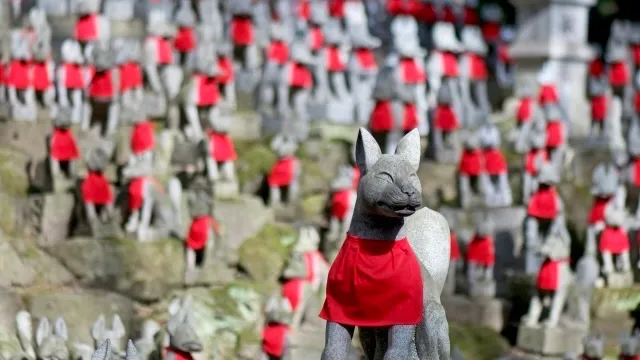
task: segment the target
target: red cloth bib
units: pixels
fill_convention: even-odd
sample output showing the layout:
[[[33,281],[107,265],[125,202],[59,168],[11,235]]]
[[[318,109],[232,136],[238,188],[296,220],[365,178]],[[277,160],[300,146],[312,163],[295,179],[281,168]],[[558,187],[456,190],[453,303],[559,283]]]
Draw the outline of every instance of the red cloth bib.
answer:
[[[273,166],[267,178],[268,185],[271,187],[277,187],[290,186],[294,179],[295,170],[297,162],[296,158],[292,156],[288,156],[278,160]]]
[[[51,138],[51,146],[50,150],[52,158],[58,161],[68,161],[77,159],[79,156],[79,151],[72,131],[67,128],[54,128]]]
[[[607,99],[606,95],[599,95],[591,98],[590,103],[591,101],[591,113],[592,121],[598,122],[602,122],[605,120],[607,111]]]
[[[196,78],[198,88],[197,89],[197,106],[214,106],[219,102],[220,96],[217,78],[213,76],[199,75],[194,75]]]
[[[494,241],[491,236],[486,236],[482,237],[477,235],[474,235],[469,244],[467,250],[467,260],[468,262],[487,267],[495,265],[495,252]]]
[[[340,49],[334,46],[330,46],[326,48],[326,62],[327,70],[331,72],[341,72],[345,70],[346,66],[341,57]]]
[[[459,69],[457,60],[454,54],[447,52],[442,52],[441,55],[442,64],[443,72],[443,76],[450,77],[459,77]]]
[[[451,247],[450,256],[450,260],[459,260],[461,256],[458,242],[456,234],[452,231],[450,231],[450,249]]]
[[[44,91],[50,89],[53,84],[51,77],[49,73],[49,69],[46,62],[32,62],[31,66],[33,83],[32,83],[34,90],[39,91]]]
[[[426,75],[416,60],[412,58],[404,58],[400,60],[400,68],[402,77],[402,81],[407,84],[423,84],[426,80]]]
[[[491,42],[498,40],[498,39],[500,35],[501,27],[501,23],[499,22],[485,22],[482,26],[482,32],[484,37],[486,41]]]
[[[0,84],[4,84],[3,85],[7,83],[6,72],[6,64],[2,62],[0,62]]]
[[[354,175],[353,184],[354,189],[357,189],[359,184],[361,174],[359,168],[356,166],[354,166],[353,171],[354,171]]]
[[[636,66],[640,65],[640,44],[636,44],[631,46],[632,57],[634,65]]]
[[[194,31],[192,27],[179,27],[178,31],[174,40],[174,48],[180,52],[185,53],[195,49],[196,45],[196,41]]]
[[[253,44],[255,37],[253,21],[250,17],[240,16],[233,16],[231,23],[231,39],[234,45],[247,46]]]
[[[113,201],[113,193],[110,184],[104,174],[99,172],[90,171],[83,181],[81,187],[81,191],[84,202],[88,204],[103,205],[111,204]]]
[[[310,251],[304,254],[305,258],[305,263],[308,275],[304,280],[308,282],[313,283],[319,280],[319,274],[315,271],[320,264],[327,265],[326,261],[323,255],[317,250],[313,250],[315,251]]]
[[[498,59],[501,63],[506,64],[511,64],[512,60],[511,54],[510,54],[509,50],[509,46],[508,44],[504,44],[498,48]]]
[[[633,168],[632,172],[633,176],[633,185],[637,187],[640,186],[640,158],[635,158],[637,159],[633,159]]]
[[[234,161],[237,159],[237,155],[232,137],[228,134],[218,133],[211,131],[209,131],[209,140],[212,146],[212,152],[211,157],[217,162],[223,162]]]
[[[161,37],[154,37],[156,44],[156,60],[158,64],[164,65],[173,64],[173,52],[172,45],[169,40]]]
[[[525,170],[527,174],[536,175],[538,172],[538,165],[536,164],[536,160],[541,153],[544,162],[549,160],[547,151],[543,149],[533,149],[528,152],[525,157]]]
[[[98,36],[98,14],[87,14],[79,17],[76,23],[75,28],[75,38],[79,41],[83,42],[87,42],[97,40]]]
[[[609,252],[615,255],[617,255],[630,250],[630,244],[628,236],[624,229],[611,227],[606,227],[602,232],[600,236],[599,243],[599,252]]]
[[[322,30],[319,26],[312,26],[310,30],[310,43],[311,50],[315,52],[316,51],[320,50],[324,45],[324,36]]]
[[[469,70],[470,79],[474,81],[482,81],[488,79],[488,72],[486,63],[484,58],[477,54],[473,54],[468,54],[469,62],[470,69]]]
[[[419,2],[415,0],[387,0],[387,10],[390,14],[395,16],[402,15],[414,15],[418,13],[419,9]]]
[[[541,219],[554,219],[558,213],[557,193],[555,187],[540,187],[532,196],[529,203],[527,212],[529,216]]]
[[[640,112],[640,91],[636,91],[636,92],[634,96],[634,108],[636,112]]]
[[[64,79],[64,86],[68,89],[82,89],[85,84],[83,70],[82,66],[79,64],[69,63],[63,64],[65,78]]]
[[[149,121],[143,121],[134,125],[131,136],[130,141],[130,145],[131,149],[134,154],[140,154],[144,152],[152,150],[155,144],[155,138],[153,124]]]
[[[301,304],[305,282],[305,279],[300,279],[296,278],[287,280],[282,286],[281,293],[282,296],[289,300],[293,310],[296,311]]]
[[[476,26],[480,23],[478,14],[475,8],[468,6],[466,6],[464,10],[464,24],[467,25]]]
[[[605,210],[611,199],[611,195],[606,197],[595,197],[593,204],[588,217],[588,224],[592,225],[605,220]]]
[[[331,206],[331,216],[336,218],[341,221],[344,220],[348,212],[351,208],[351,189],[346,189],[344,190],[337,191],[332,195]]]
[[[131,89],[135,89],[141,87],[143,84],[143,77],[142,70],[140,65],[134,62],[127,62],[120,67],[120,91],[124,92]]]
[[[373,50],[366,48],[361,48],[357,49],[354,49],[354,53],[358,64],[365,70],[372,70],[377,69],[378,66],[375,58],[375,54]]]
[[[165,356],[169,354],[169,353],[174,354],[174,360],[194,360],[192,355],[188,352],[178,349],[174,347],[166,347],[164,350],[165,355],[164,359],[168,358]]]
[[[329,11],[329,15],[332,17],[340,19],[344,18],[345,14],[344,13],[344,6],[346,1],[344,0],[330,0],[328,1]]]
[[[209,237],[211,228],[215,222],[215,220],[212,216],[208,215],[203,215],[194,218],[191,223],[186,243],[187,248],[194,250],[200,250],[204,248],[207,244]]]
[[[549,148],[555,148],[563,144],[563,140],[564,126],[561,121],[549,121],[546,126],[546,146]]]
[[[290,329],[288,325],[273,323],[268,325],[263,329],[262,336],[262,348],[263,352],[271,356],[276,358],[280,358],[283,356],[285,348],[285,343]]]
[[[459,129],[460,125],[458,121],[456,113],[451,105],[438,105],[435,110],[434,115],[434,127],[444,132],[450,132]]]
[[[449,23],[455,24],[457,21],[456,15],[454,11],[451,7],[447,6],[444,9],[443,21]]]
[[[392,241],[362,239],[347,233],[347,237],[329,271],[325,302],[319,317],[328,321],[346,325],[370,327],[382,327],[396,325],[414,325],[421,321],[423,314],[423,286],[419,262],[407,239]]]
[[[558,96],[557,89],[555,85],[542,85],[540,88],[538,102],[539,100],[540,105],[545,105],[555,103],[557,103],[559,98]]]
[[[520,99],[516,114],[516,119],[517,123],[522,124],[528,122],[531,118],[533,106],[533,100],[529,97],[524,97]]]
[[[30,62],[28,61],[14,60],[10,62],[8,70],[8,81],[9,85],[14,87],[20,90],[24,90],[29,88],[31,84],[29,73]]]
[[[218,82],[225,85],[231,83],[234,79],[234,74],[233,63],[230,58],[225,56],[218,57],[218,66],[221,73],[218,78]]]
[[[556,291],[558,287],[559,269],[559,265],[569,260],[556,260],[546,259],[542,264],[538,273],[537,280],[537,287],[539,290],[550,291]]]
[[[628,67],[626,63],[621,61],[622,62],[616,62],[609,65],[609,82],[611,86],[624,86],[628,84],[630,76],[629,75],[629,71]]]
[[[434,6],[431,2],[420,1],[418,7],[416,15],[416,19],[421,22],[427,24],[434,24],[437,20],[437,14],[436,10]]]
[[[276,63],[282,65],[286,64],[289,58],[289,53],[288,44],[283,41],[274,41],[270,43],[270,44],[267,50],[267,56],[266,54],[268,60]]]
[[[505,159],[503,155],[499,149],[484,149],[483,154],[484,162],[486,171],[490,175],[499,175],[503,174],[507,172],[507,164]]]
[[[141,176],[133,179],[129,182],[128,191],[128,209],[132,211],[141,209],[143,204],[144,194],[144,185],[147,177]]]
[[[369,127],[371,131],[378,132],[386,132],[392,130],[394,126],[394,118],[393,114],[392,105],[389,100],[378,100],[375,105],[371,113]]]
[[[419,122],[418,117],[418,113],[416,105],[411,103],[404,104],[403,131],[410,131],[416,128]]]
[[[619,360],[640,360],[640,355],[619,355]],[[584,360],[590,360],[588,359],[584,358],[586,359]]]
[[[299,0],[298,3],[298,10],[297,14],[300,19],[307,21],[309,20],[311,12],[311,8],[309,0]]]
[[[464,150],[462,153],[458,169],[461,175],[474,176],[479,176],[483,171],[483,161],[482,152],[479,150]]]
[[[115,89],[114,88],[113,79],[111,70],[105,70],[107,71],[95,72],[93,75],[89,87],[89,96],[93,98],[113,98]]]
[[[600,59],[596,58],[589,63],[588,72],[590,76],[595,77],[600,77],[600,76],[604,75],[605,70],[605,66],[604,62]]]
[[[313,83],[313,78],[311,73],[308,68],[301,64],[296,63],[292,63],[290,70],[290,85],[291,87],[308,89],[312,87]]]

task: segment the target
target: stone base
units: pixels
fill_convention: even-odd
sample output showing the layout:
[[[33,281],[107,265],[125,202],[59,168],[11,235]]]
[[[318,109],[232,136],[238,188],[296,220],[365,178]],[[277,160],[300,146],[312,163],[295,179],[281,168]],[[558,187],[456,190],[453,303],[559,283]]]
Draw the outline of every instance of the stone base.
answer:
[[[494,298],[496,293],[496,285],[495,281],[486,281],[482,282],[469,284],[469,296],[474,299],[485,298]]]
[[[316,136],[328,140],[343,140],[352,143],[357,139],[358,129],[359,129],[357,124],[350,125],[344,124],[334,124],[322,121],[318,122],[313,122],[311,126],[310,133],[310,137]]]
[[[495,298],[475,299],[459,295],[452,296],[443,296],[442,303],[445,308],[447,314],[447,318],[451,321],[457,322],[462,324],[466,324],[487,327],[499,332],[503,329],[506,313],[511,305]]]
[[[217,181],[214,185],[214,196],[219,199],[225,199],[234,198],[239,195],[239,184],[234,181]]]
[[[525,325],[521,325],[518,330],[517,347],[526,352],[546,356],[561,356],[567,352],[582,353],[582,340],[587,335],[587,331],[583,329],[558,327],[546,328],[542,326],[530,327]]]
[[[617,289],[628,288],[632,286],[634,282],[633,272],[626,272],[624,273],[613,273],[605,276],[605,280],[608,288]]]

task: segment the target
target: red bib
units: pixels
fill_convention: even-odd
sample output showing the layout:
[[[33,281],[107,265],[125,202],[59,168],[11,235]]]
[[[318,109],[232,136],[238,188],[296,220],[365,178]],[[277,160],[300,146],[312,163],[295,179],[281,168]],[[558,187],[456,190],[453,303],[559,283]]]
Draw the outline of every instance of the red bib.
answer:
[[[290,70],[290,85],[291,87],[308,89],[312,87],[313,83],[313,78],[311,73],[308,68],[301,64],[296,63],[292,63]]]
[[[417,14],[419,10],[419,2],[415,0],[387,0],[387,11],[392,15],[398,16],[399,15],[409,15],[411,16]]]
[[[611,199],[611,195],[606,197],[595,197],[594,202],[590,211],[588,218],[588,223],[591,225],[604,221],[605,217],[605,210]]]
[[[541,187],[533,194],[530,200],[527,211],[529,216],[541,219],[553,219],[557,216],[558,212],[557,193],[555,187]]]
[[[484,162],[486,171],[490,175],[499,175],[503,174],[507,172],[507,164],[505,159],[503,155],[499,149],[484,149],[483,154]]]
[[[237,159],[237,155],[232,137],[228,134],[218,133],[211,131],[209,133],[209,140],[212,146],[212,152],[211,157],[217,162],[223,162],[234,161]]]
[[[156,52],[157,62],[162,65],[167,65],[173,63],[173,52],[172,45],[169,40],[161,37],[155,37],[156,45]]]
[[[50,89],[52,85],[51,77],[49,71],[48,64],[45,62],[32,62],[31,66],[33,83],[32,83],[34,90],[39,91],[44,91]]]
[[[509,46],[506,44],[504,44],[498,48],[498,59],[501,63],[506,64],[511,64],[512,60],[511,55],[509,51]]]
[[[640,112],[640,91],[636,91],[636,92],[634,96],[634,108],[636,112]]]
[[[461,175],[474,176],[479,176],[483,171],[483,161],[482,152],[479,150],[463,150],[458,169]]]
[[[164,349],[165,357],[163,358],[167,358],[168,353],[174,354],[174,360],[194,360],[192,355],[188,352],[178,349],[174,347],[167,347]]]
[[[637,158],[633,160],[633,185],[639,188],[640,184],[640,158]]]
[[[346,68],[345,64],[342,60],[340,52],[340,49],[334,46],[330,46],[326,48],[326,62],[327,70],[331,72],[343,72]]]
[[[196,45],[196,41],[194,31],[192,27],[180,27],[178,31],[174,40],[174,48],[180,52],[185,53],[195,49]]]
[[[230,58],[224,56],[218,57],[218,66],[221,73],[218,78],[218,82],[225,85],[231,83],[234,79],[234,74],[233,63]]]
[[[457,117],[456,113],[451,105],[438,105],[435,110],[434,117],[434,127],[444,132],[449,132],[457,130],[460,126]]]
[[[197,106],[215,106],[218,102],[220,98],[217,78],[213,76],[199,75],[193,75],[196,77],[197,87]]]
[[[279,358],[283,356],[285,348],[285,344],[287,336],[289,332],[289,326],[282,324],[273,323],[268,325],[263,329],[262,336],[262,351],[272,357]]]
[[[211,228],[215,222],[215,220],[212,216],[208,215],[201,215],[193,219],[190,226],[186,243],[187,248],[194,250],[200,250],[204,248],[207,244],[209,237]]]
[[[63,64],[64,74],[65,75],[64,82],[64,86],[68,89],[82,89],[85,84],[83,70],[82,66],[79,64],[71,63]]]
[[[419,122],[418,117],[418,113],[416,105],[411,103],[404,104],[403,130],[406,131],[410,131],[416,128]]]
[[[386,132],[392,130],[394,126],[394,118],[393,114],[392,105],[389,100],[378,100],[375,105],[371,113],[369,127],[371,131],[378,132]]]
[[[288,299],[294,311],[298,309],[302,301],[305,282],[305,279],[296,279],[288,279],[282,286],[281,295],[287,299]]]
[[[143,84],[143,76],[141,67],[138,63],[132,62],[127,62],[120,67],[120,88],[122,92],[132,89],[140,88]]]
[[[253,21],[250,17],[240,16],[233,16],[231,23],[231,39],[234,45],[247,46],[253,44],[255,37]]]
[[[131,180],[128,187],[128,209],[132,211],[141,209],[143,204],[144,194],[144,185],[147,177],[140,176],[142,177],[137,177]]]
[[[547,151],[543,149],[532,149],[526,154],[525,159],[525,170],[527,174],[536,175],[538,172],[538,164],[536,164],[536,160],[541,153],[544,162],[549,160]]]
[[[452,231],[450,231],[450,250],[451,248],[450,255],[450,260],[459,260],[461,256],[458,242],[456,234]]]
[[[324,46],[324,36],[321,28],[317,26],[312,26],[310,30],[310,36],[311,50],[315,52],[316,51],[320,49]]]
[[[54,128],[51,138],[51,146],[50,150],[52,158],[58,161],[68,161],[77,159],[79,156],[79,151],[73,134],[71,130],[67,128]]]
[[[598,122],[602,122],[605,120],[607,111],[607,99],[606,95],[598,95],[591,98],[591,111],[592,121]]]
[[[605,66],[604,62],[600,59],[594,59],[589,63],[588,72],[590,76],[595,77],[599,77],[603,75],[604,75],[605,70]]]
[[[361,174],[359,168],[356,166],[354,166],[353,171],[354,171],[353,188],[356,189],[358,188],[359,183]]]
[[[93,98],[112,98],[114,94],[114,87],[112,74],[111,70],[104,70],[106,71],[95,72],[92,77],[89,87],[89,96]]]
[[[98,36],[98,14],[87,14],[79,17],[76,23],[75,28],[75,38],[79,41],[83,42],[87,42],[97,40]]]
[[[447,5],[444,9],[443,20],[445,22],[455,24],[457,21],[456,15],[452,8],[448,6]]]
[[[274,41],[270,43],[270,44],[267,50],[267,54],[266,56],[268,60],[276,63],[282,65],[286,64],[286,63],[289,58],[289,53],[288,44],[283,41]]]
[[[542,85],[540,88],[538,102],[539,100],[540,105],[545,105],[555,103],[559,102],[558,101],[558,95],[557,90],[555,85]]]
[[[340,19],[344,18],[345,14],[344,15],[344,10],[345,0],[330,0],[328,1],[329,11],[329,15],[332,17]]]
[[[355,59],[356,57],[357,62],[360,66],[362,68],[366,70],[375,70],[378,66],[375,58],[375,54],[373,50],[366,48],[360,48],[358,49],[354,49]]]
[[[484,58],[477,54],[470,53],[468,56],[470,69],[469,70],[470,79],[474,81],[482,81],[488,79],[488,72],[486,63]]]
[[[24,90],[29,88],[31,84],[30,80],[29,71],[30,62],[28,61],[14,60],[10,62],[8,70],[8,84],[20,90]]]
[[[305,259],[305,263],[308,275],[305,279],[306,282],[314,283],[319,280],[319,275],[316,271],[316,269],[320,264],[327,265],[326,261],[323,255],[317,250],[313,250],[315,251],[310,251],[304,254]]]
[[[531,118],[533,106],[533,99],[528,97],[521,98],[517,109],[516,115],[516,119],[519,124],[528,122]]]
[[[443,76],[450,77],[459,77],[459,69],[457,60],[454,54],[447,52],[442,52],[441,55],[442,64],[443,72]]]
[[[406,238],[395,241],[362,239],[347,233],[346,239],[329,271],[325,302],[319,317],[328,321],[346,325],[370,327],[382,327],[396,325],[414,325],[421,321],[423,314],[423,285],[419,261]]]
[[[336,218],[341,221],[345,219],[349,210],[351,209],[351,189],[346,189],[337,191],[332,195],[331,206],[331,216]]]
[[[297,14],[300,19],[303,20],[308,21],[310,17],[311,12],[311,8],[309,0],[300,0],[298,4],[298,10]]]
[[[402,77],[402,81],[406,84],[423,84],[426,80],[426,76],[424,72],[416,60],[412,58],[404,58],[400,60],[400,68]]]
[[[155,138],[153,124],[149,121],[143,121],[145,122],[136,123],[133,128],[130,140],[130,145],[131,149],[134,154],[140,154],[144,152],[152,150],[155,144]]]
[[[599,248],[600,252],[609,252],[615,255],[617,255],[627,251],[629,251],[630,245],[629,239],[627,234],[623,228],[606,227],[602,232],[600,236],[599,243]]]
[[[495,265],[495,250],[493,238],[490,236],[486,236],[482,237],[475,234],[468,245],[467,254],[467,260],[468,262],[487,267]]]
[[[559,265],[568,261],[569,260],[556,260],[546,259],[542,264],[538,273],[537,280],[537,287],[539,290],[550,291],[556,291],[558,287],[559,269]]]
[[[640,360],[640,355],[619,355],[619,360]],[[588,360],[590,359],[585,359]]]
[[[485,22],[482,26],[482,32],[484,37],[486,41],[491,42],[498,40],[498,39],[500,35],[501,27],[501,23],[499,22]]]
[[[4,84],[3,85],[7,83],[6,72],[6,64],[2,62],[0,62],[0,84]]]
[[[609,65],[609,81],[610,85],[615,87],[618,86],[624,86],[628,84],[629,80],[629,70],[626,63],[621,61],[622,62],[616,62]]]
[[[436,10],[431,2],[420,1],[418,9],[416,15],[416,19],[421,22],[428,24],[434,24],[437,20],[437,14]]]
[[[561,121],[551,121],[547,123],[546,130],[546,138],[547,136],[546,145],[549,148],[555,148],[563,144],[563,139],[564,127]]]
[[[468,6],[466,6],[464,10],[464,24],[467,25],[475,26],[479,25],[479,17],[477,12],[475,8]]]
[[[268,185],[271,187],[278,187],[289,186],[293,182],[294,178],[297,161],[295,157],[291,156],[287,156],[278,160],[273,166],[267,178]]]
[[[111,204],[113,201],[113,193],[110,184],[104,174],[99,172],[89,171],[88,175],[83,181],[81,187],[81,191],[84,202],[88,204],[103,205]]]
[[[636,44],[631,46],[632,57],[634,65],[636,66],[640,65],[640,44]]]

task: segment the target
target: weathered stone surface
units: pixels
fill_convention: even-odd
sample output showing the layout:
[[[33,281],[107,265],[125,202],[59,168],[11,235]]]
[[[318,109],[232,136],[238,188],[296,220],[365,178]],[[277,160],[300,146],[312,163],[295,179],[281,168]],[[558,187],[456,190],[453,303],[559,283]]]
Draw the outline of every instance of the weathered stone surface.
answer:
[[[546,328],[541,326],[535,327],[530,327],[521,325],[518,332],[518,337],[517,344],[519,348],[527,352],[543,355],[561,356],[567,352],[581,353],[582,347],[582,341],[587,332],[581,329],[573,329],[561,327]]]
[[[509,347],[509,343],[496,332],[488,328],[474,325],[464,325],[453,321],[449,321],[450,336],[452,347],[457,347],[462,353],[465,359],[490,360],[494,360],[500,357]],[[449,311],[446,315],[450,316]]]
[[[13,286],[26,286],[31,284],[35,281],[36,275],[36,271],[23,260],[14,248],[12,244],[6,236],[0,234],[0,286],[8,287]]]
[[[480,326],[486,327],[496,332],[500,332],[503,328],[510,306],[499,299],[473,299],[463,296],[456,295],[444,297],[442,301],[450,321],[454,321],[461,324]]]
[[[265,145],[261,143],[249,142],[243,142],[239,141],[235,143],[239,159],[236,162],[236,167],[237,175],[242,191],[252,193],[258,189],[265,174],[267,174],[271,167],[276,162],[276,155]]]
[[[440,164],[430,161],[424,161],[421,165],[418,171],[418,175],[421,181],[423,198],[426,206],[433,208],[437,208],[443,203],[453,203],[456,198],[456,165]]]
[[[272,210],[264,205],[260,198],[250,196],[242,196],[235,199],[222,200],[215,202],[214,214],[216,218],[222,225],[225,230],[224,243],[230,250],[237,250],[245,240],[257,234],[263,228],[266,223],[273,221],[274,216]]]
[[[15,196],[18,196],[26,194],[29,186],[28,175],[27,177],[26,167],[28,160],[25,155],[17,152],[6,149],[0,149],[0,189],[2,189],[4,193]]]
[[[635,309],[640,302],[640,286],[636,285],[631,287],[615,289],[607,288],[596,288],[594,292],[592,306],[592,314],[597,318],[607,318],[614,315],[628,312]]]
[[[261,131],[260,116],[254,112],[235,112],[229,133],[233,138],[235,140],[243,140],[241,141],[251,140],[255,141],[261,139]]]
[[[74,195],[70,193],[61,193],[59,194],[48,194],[42,196],[42,210],[40,222],[39,245],[44,246],[49,246],[63,241],[67,239],[69,235],[70,226],[75,203]]]
[[[6,359],[21,349],[16,335],[15,320],[15,314],[23,308],[22,300],[19,295],[6,288],[0,288],[0,356]]]
[[[309,195],[303,199],[301,205],[303,212],[303,219],[306,221],[310,221],[315,223],[324,222],[323,214],[327,200],[327,196],[325,194]]]
[[[22,263],[25,268],[26,273],[33,272],[34,276],[31,286],[59,286],[72,284],[75,280],[74,275],[65,268],[62,264],[38,247],[35,240],[30,238],[7,237],[7,241],[15,252],[20,258]]]

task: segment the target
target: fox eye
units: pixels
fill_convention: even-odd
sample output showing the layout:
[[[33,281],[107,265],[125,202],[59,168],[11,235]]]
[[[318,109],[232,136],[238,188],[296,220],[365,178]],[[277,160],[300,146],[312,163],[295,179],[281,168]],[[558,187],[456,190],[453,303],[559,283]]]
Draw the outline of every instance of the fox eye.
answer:
[[[377,175],[377,177],[378,177],[385,180],[390,182],[393,183],[393,179],[391,175],[389,173],[385,172],[382,172]]]

